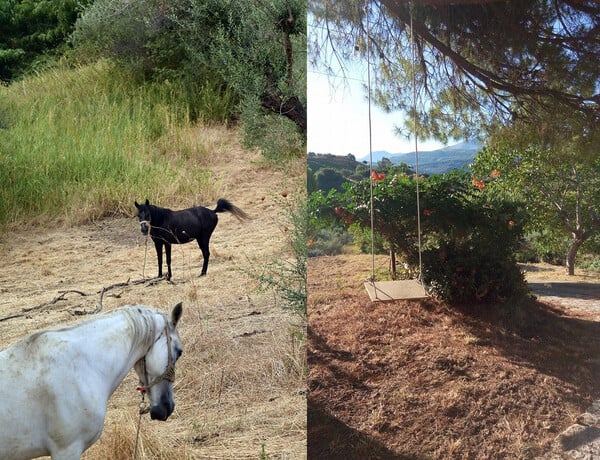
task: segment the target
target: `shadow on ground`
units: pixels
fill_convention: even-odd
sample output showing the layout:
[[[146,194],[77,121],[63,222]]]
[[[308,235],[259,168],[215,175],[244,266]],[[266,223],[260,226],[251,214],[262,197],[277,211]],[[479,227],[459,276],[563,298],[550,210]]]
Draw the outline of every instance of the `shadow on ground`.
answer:
[[[577,393],[598,396],[596,383],[600,377],[600,361],[597,356],[600,349],[600,322],[564,315],[562,310],[542,301],[528,301],[506,311],[492,311],[464,317],[465,322],[473,334],[492,345],[513,361],[534,369],[545,375],[550,375],[569,383],[578,389]]]
[[[383,444],[363,433],[351,428],[338,419],[318,407],[309,399],[308,406],[308,439],[308,459],[346,460],[358,459],[371,460],[423,460],[426,458],[398,454],[386,448]]]

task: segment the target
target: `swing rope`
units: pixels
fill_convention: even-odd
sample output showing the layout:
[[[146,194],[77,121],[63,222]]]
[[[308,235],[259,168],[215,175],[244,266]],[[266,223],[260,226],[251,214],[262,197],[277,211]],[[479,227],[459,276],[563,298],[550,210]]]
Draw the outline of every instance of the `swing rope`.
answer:
[[[417,99],[416,65],[415,67],[416,55],[416,43],[413,30],[413,2],[409,2],[410,24],[411,58],[412,86],[412,100],[415,160],[416,207],[417,215],[417,233],[419,272],[417,281],[422,284],[422,236],[420,208],[419,167]],[[370,215],[371,237],[371,276],[369,280],[373,283],[375,282],[374,217],[373,178],[372,127],[372,120],[371,107],[372,103],[371,88],[371,60],[369,8],[369,0],[365,0],[365,6],[367,41],[366,53],[367,61],[368,116],[369,156],[370,190]]]
[[[416,43],[413,30],[413,5],[412,2],[409,4],[410,14],[411,54],[411,68],[412,76],[413,98],[413,112],[415,160],[415,173],[416,195],[417,227],[419,266],[419,270],[418,281],[422,283],[422,236],[421,223],[420,200],[420,191],[419,184],[420,180],[419,171],[418,136],[417,94],[416,71],[415,60],[416,62]]]
[[[373,180],[373,163],[372,138],[371,89],[371,74],[370,70],[371,66],[370,48],[370,32],[369,9],[369,0],[365,1],[366,24],[367,38],[366,42],[367,62],[367,77],[368,99],[368,128],[369,150],[369,166],[370,188],[370,216],[371,238],[371,281],[375,283],[375,268],[374,217]]]

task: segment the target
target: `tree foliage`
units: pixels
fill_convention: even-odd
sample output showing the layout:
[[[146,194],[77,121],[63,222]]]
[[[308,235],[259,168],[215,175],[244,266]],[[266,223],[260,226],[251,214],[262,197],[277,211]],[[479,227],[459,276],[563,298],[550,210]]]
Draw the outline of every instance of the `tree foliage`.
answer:
[[[313,176],[315,177],[317,189],[328,191],[332,189],[340,191],[344,190],[342,186],[346,181],[345,177],[339,172],[333,168],[322,168]]]
[[[79,10],[90,1],[64,0],[57,1],[49,0],[0,0],[0,81],[8,82],[19,77],[29,70],[36,67],[37,63],[63,52],[66,47],[66,40],[72,32]]]
[[[484,182],[476,181],[467,172],[455,172],[450,174],[419,178],[420,204],[417,209],[416,179],[412,176],[397,174],[375,179],[373,183],[373,227],[375,235],[386,240],[389,248],[397,252],[414,273],[419,273],[419,220],[421,228],[421,251],[424,281],[439,296],[455,303],[494,302],[523,294],[525,290],[524,280],[516,263],[515,254],[520,245],[526,218],[525,210],[520,202],[487,189]],[[332,193],[309,200],[312,218],[334,219],[349,226],[356,225],[363,229],[371,229],[371,179],[348,185],[344,194]]]
[[[446,141],[449,137],[468,138],[481,133],[481,129],[499,122],[506,123],[517,118],[535,121],[540,113],[559,110],[584,114],[591,121],[598,122],[600,103],[599,84],[600,68],[597,64],[600,57],[600,3],[592,1],[548,0],[531,0],[515,2],[452,2],[446,1],[412,2],[392,0],[370,1],[366,10],[362,1],[338,2],[311,0],[308,5],[316,21],[310,41],[312,62],[327,68],[334,58],[343,63],[358,53],[364,61],[369,54],[374,74],[374,96],[379,105],[388,110],[401,110],[410,115],[407,127],[413,130],[413,95],[410,89],[416,81],[419,138],[433,137]]]
[[[302,0],[275,0],[242,2],[231,0],[209,0],[202,2],[179,0],[168,2],[161,0],[144,0],[137,2],[122,0],[98,0],[84,11],[73,36],[73,43],[88,56],[110,56],[138,68],[144,77],[176,79],[201,86],[205,81],[215,81],[235,93],[238,101],[235,116],[242,118],[247,140],[254,145],[263,141],[260,147],[265,149],[272,145],[281,146],[282,140],[294,138],[290,129],[263,119],[272,115],[291,122],[301,137],[293,142],[293,149],[299,150],[306,133],[306,85],[305,81],[306,31],[306,6]]]
[[[559,117],[549,116],[536,126],[520,123],[499,130],[490,141],[490,145],[477,156],[474,168],[476,174],[485,175],[493,170],[497,171],[497,178],[491,186],[501,193],[508,194],[526,199],[532,217],[528,229],[541,235],[542,239],[552,242],[559,240],[569,241],[564,256],[565,265],[569,274],[574,275],[576,255],[581,246],[600,232],[600,134],[595,127],[587,125],[585,117],[563,115]]]

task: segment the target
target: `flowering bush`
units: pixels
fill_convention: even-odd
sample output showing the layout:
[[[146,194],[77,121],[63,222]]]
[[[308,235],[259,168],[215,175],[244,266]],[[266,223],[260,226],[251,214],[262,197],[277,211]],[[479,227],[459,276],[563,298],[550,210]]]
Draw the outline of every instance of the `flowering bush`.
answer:
[[[467,172],[455,172],[444,175],[419,178],[423,279],[439,297],[456,303],[493,302],[525,293],[525,283],[516,263],[515,254],[520,245],[525,218],[524,206],[501,196],[493,187],[493,180],[499,173],[493,172],[488,179],[473,179]],[[376,233],[386,239],[389,244],[413,269],[417,269],[419,259],[416,188],[415,178],[404,175],[389,175],[373,182],[374,229]],[[344,193],[330,194],[328,201],[338,219],[347,224],[352,223],[366,229],[371,227],[370,206],[371,180],[367,180],[349,184]]]

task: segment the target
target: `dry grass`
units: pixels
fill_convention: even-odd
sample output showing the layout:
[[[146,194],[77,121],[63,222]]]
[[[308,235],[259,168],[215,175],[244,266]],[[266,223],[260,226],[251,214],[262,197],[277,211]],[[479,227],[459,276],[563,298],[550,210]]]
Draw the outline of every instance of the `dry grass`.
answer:
[[[210,161],[189,153],[189,168],[207,168],[213,185],[206,195],[201,190],[176,200],[157,193],[147,197],[153,202],[178,209],[198,204],[213,208],[218,197],[226,197],[253,217],[243,224],[228,214],[222,214],[211,241],[211,257],[207,277],[198,278],[202,262],[200,251],[195,243],[173,247],[173,283],[161,282],[153,286],[137,285],[112,291],[103,300],[104,311],[108,311],[125,304],[140,303],[166,309],[181,300],[185,303],[179,328],[185,352],[178,363],[175,390],[176,409],[167,422],[153,422],[147,414],[142,418],[139,459],[258,459],[263,452],[271,459],[306,459],[306,366],[304,345],[296,337],[297,319],[281,309],[271,293],[256,293],[256,282],[246,275],[252,265],[265,263],[290,253],[280,223],[284,221],[281,208],[282,191],[302,190],[305,182],[305,163],[301,160],[288,166],[287,171],[274,171],[263,164],[259,154],[243,150],[237,143],[235,132],[219,128],[198,127],[196,132],[181,133],[182,141],[192,145],[194,139],[201,139],[204,150],[211,152]],[[5,261],[0,278],[0,318],[54,298],[60,290],[76,289],[91,294],[85,297],[70,293],[65,300],[22,317],[0,322],[0,346],[7,346],[26,334],[62,323],[77,321],[67,310],[94,310],[98,300],[98,292],[103,286],[156,275],[156,258],[153,245],[146,246],[133,213],[131,218],[111,219],[68,229],[50,225],[4,234],[0,245],[0,254]],[[86,460],[132,458],[138,419],[139,394],[135,390],[137,380],[133,370],[110,399],[104,432],[99,441],[84,454]]]
[[[185,321],[190,325],[186,327],[182,324],[181,338],[186,348],[179,364],[175,391],[177,406],[171,421],[159,425],[143,418],[140,450],[142,458],[178,459],[191,458],[257,458],[263,442],[271,458],[302,458],[305,424],[303,388],[305,384],[303,369],[283,366],[289,351],[286,346],[290,321],[259,298],[259,303],[250,305],[246,302],[240,302],[251,309],[238,317],[224,316],[209,319],[195,311],[186,311]],[[124,416],[119,410],[116,421],[107,421],[107,431],[100,441],[86,454],[85,459],[117,459],[122,458],[115,452],[124,451],[123,458],[130,458],[137,420],[130,400],[128,413]],[[302,360],[303,350],[297,349],[294,353]],[[224,306],[236,309],[234,305]]]

